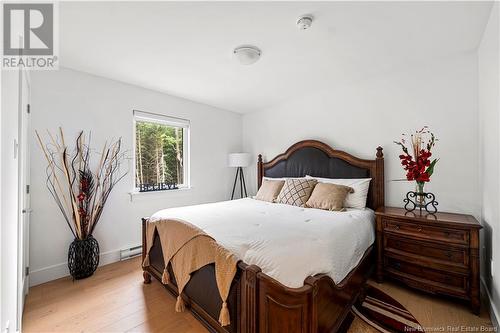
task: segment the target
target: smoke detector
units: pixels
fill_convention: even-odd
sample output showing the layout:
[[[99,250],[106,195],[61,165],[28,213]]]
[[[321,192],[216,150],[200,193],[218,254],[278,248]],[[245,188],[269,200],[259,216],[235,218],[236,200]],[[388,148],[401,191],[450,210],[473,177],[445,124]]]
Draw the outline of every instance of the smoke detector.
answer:
[[[235,57],[240,63],[244,65],[248,65],[252,64],[256,62],[260,59],[261,54],[261,50],[254,46],[246,45],[244,46],[240,46],[234,49],[233,53]]]
[[[310,28],[312,24],[313,20],[313,17],[309,15],[307,15],[299,17],[296,23],[299,30],[306,30]]]

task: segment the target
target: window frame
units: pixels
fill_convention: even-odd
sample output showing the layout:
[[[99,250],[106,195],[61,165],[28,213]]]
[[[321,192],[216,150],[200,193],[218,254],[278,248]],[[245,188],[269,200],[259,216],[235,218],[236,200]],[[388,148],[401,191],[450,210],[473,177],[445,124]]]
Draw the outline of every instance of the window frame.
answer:
[[[133,112],[133,167],[132,177],[133,185],[133,193],[161,193],[187,189],[191,188],[190,178],[190,120],[166,115],[142,111],[134,109]],[[136,147],[137,149],[136,140],[137,136],[136,127],[138,121],[154,123],[174,127],[178,127],[182,128],[183,132],[183,184],[178,184],[178,189],[170,190],[166,189],[162,190],[147,192],[140,192],[138,187],[136,185]]]

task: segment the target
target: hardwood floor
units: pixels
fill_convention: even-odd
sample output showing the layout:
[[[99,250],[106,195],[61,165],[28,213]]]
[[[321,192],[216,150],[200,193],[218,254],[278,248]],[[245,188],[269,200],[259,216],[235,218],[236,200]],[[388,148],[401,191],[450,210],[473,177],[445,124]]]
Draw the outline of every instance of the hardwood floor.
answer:
[[[175,298],[163,288],[159,282],[153,279],[153,283],[147,285],[143,284],[139,258],[104,266],[98,269],[95,275],[87,279],[73,282],[70,278],[64,278],[31,288],[25,306],[23,324],[23,332],[156,332],[183,333],[206,332],[203,326],[187,311],[183,313],[175,313]],[[485,305],[479,317],[472,314],[468,307],[457,302],[434,297],[411,290],[389,282],[379,285],[374,282],[370,282],[403,304],[417,319],[425,327],[444,327],[444,333],[456,326],[483,327],[492,327]],[[356,317],[348,333],[365,333],[378,332]]]

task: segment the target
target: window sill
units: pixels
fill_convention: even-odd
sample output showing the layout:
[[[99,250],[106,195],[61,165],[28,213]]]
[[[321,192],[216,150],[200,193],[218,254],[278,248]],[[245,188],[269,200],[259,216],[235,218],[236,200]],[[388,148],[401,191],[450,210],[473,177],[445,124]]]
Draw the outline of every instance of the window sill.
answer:
[[[157,196],[172,195],[177,193],[177,194],[188,191],[193,190],[193,187],[181,187],[181,188],[169,190],[161,190],[157,191],[141,192],[134,190],[127,193],[130,195],[130,200],[132,201],[136,198],[146,197]]]

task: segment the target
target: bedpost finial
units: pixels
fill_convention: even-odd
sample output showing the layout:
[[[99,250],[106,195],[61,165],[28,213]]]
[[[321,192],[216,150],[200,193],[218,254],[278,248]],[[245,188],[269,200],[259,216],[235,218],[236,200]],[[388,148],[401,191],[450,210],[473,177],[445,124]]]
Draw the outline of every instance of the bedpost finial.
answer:
[[[379,158],[383,158],[383,148],[380,146],[378,146],[377,149],[376,157]]]
[[[258,156],[258,162],[261,163],[262,161],[262,156],[260,153]]]

